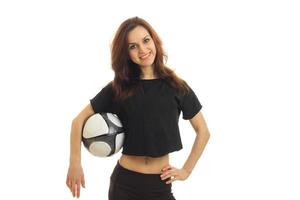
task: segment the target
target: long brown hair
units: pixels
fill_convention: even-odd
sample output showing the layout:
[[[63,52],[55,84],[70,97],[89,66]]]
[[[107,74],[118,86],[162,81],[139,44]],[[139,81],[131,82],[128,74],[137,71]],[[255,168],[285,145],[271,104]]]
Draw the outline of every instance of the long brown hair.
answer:
[[[111,82],[115,95],[116,99],[124,99],[134,94],[140,86],[139,81],[141,73],[139,66],[132,61],[129,56],[128,39],[127,40],[128,33],[138,26],[142,26],[148,31],[154,42],[156,49],[156,56],[153,65],[154,74],[159,78],[165,79],[169,84],[180,92],[184,93],[188,91],[188,87],[185,81],[177,76],[174,71],[165,65],[165,63],[167,60],[167,56],[162,47],[162,42],[157,34],[150,24],[143,19],[138,17],[133,17],[124,21],[119,27],[115,35],[111,45],[111,60],[112,68],[115,74],[114,80]]]

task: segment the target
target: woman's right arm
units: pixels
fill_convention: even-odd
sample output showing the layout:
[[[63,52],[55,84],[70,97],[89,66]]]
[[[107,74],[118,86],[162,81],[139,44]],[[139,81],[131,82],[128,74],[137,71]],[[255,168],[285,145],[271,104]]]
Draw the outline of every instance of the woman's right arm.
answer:
[[[73,120],[72,122],[70,138],[70,155],[69,166],[66,183],[67,185],[71,191],[74,197],[80,198],[80,186],[85,187],[85,183],[83,170],[81,164],[81,140],[82,134],[81,132],[84,124],[88,117],[94,114],[91,104],[88,104]]]

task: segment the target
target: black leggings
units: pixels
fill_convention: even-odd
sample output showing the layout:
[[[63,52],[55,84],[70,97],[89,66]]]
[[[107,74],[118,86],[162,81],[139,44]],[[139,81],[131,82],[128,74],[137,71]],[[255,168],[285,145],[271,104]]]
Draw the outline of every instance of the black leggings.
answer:
[[[110,200],[175,200],[175,199],[172,193],[172,184],[166,184],[165,181],[167,180],[161,180],[160,174],[146,174],[130,170],[125,168],[120,165],[118,161],[110,177],[110,183],[108,196]]]

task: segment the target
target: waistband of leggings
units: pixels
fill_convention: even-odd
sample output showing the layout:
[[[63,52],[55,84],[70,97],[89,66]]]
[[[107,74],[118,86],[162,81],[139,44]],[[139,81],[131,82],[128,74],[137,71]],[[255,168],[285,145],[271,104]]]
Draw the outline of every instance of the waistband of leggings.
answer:
[[[111,176],[111,180],[118,182],[120,184],[131,185],[129,186],[138,187],[161,188],[170,189],[171,185],[172,184],[166,184],[166,180],[161,180],[160,174],[150,174],[142,173],[125,168],[121,165],[118,160],[113,173]]]

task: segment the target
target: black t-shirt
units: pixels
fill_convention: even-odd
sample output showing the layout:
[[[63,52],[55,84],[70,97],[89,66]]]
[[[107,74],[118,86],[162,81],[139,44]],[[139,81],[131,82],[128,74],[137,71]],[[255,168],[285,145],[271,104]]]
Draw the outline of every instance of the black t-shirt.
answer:
[[[122,152],[123,154],[141,156],[148,156],[155,157],[162,156],[168,153],[182,149],[182,145],[178,123],[179,117],[182,110],[182,119],[190,119],[194,116],[201,110],[202,106],[199,101],[193,90],[189,87],[189,91],[185,96],[181,95],[163,79],[141,79],[140,82],[142,85],[143,90],[128,98],[123,101],[115,101],[113,98],[112,84],[108,84],[93,98],[89,100],[95,113],[108,112],[116,114],[120,119],[125,130],[125,139]]]

